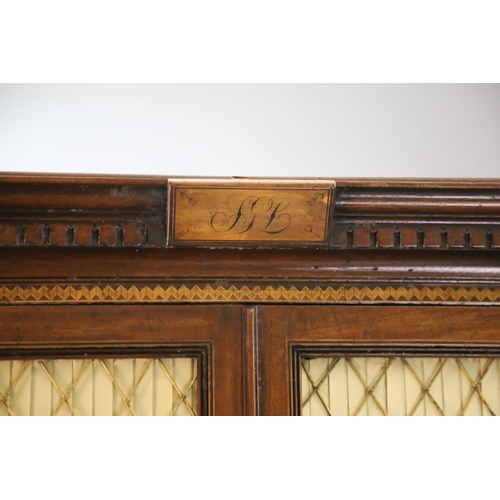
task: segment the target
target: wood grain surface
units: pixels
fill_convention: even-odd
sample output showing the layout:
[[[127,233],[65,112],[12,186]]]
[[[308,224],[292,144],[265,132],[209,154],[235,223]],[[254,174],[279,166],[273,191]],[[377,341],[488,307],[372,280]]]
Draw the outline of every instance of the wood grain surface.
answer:
[[[172,201],[173,207],[172,244],[217,242],[232,243],[301,243],[326,244],[329,219],[329,213],[332,196],[331,186],[315,183],[295,183],[279,185],[247,182],[243,183],[229,182],[225,184],[194,185],[190,183],[172,183]]]
[[[124,358],[138,352],[147,356],[163,351],[176,355],[194,355],[206,361],[206,414],[258,415],[297,414],[296,366],[301,356],[310,357],[340,354],[445,356],[466,355],[498,356],[500,352],[500,184],[499,180],[467,180],[259,179],[198,179],[159,177],[70,176],[1,174],[0,183],[0,357],[8,358],[100,355]]]
[[[243,415],[248,408],[243,399],[246,356],[241,325],[248,320],[241,306],[198,306],[194,307],[172,306],[164,307],[136,306],[85,306],[2,307],[0,311],[1,336],[0,341],[0,359],[52,358],[68,357],[68,352],[77,357],[102,356],[117,358],[130,356],[130,351],[138,350],[148,358],[161,348],[178,347],[180,356],[184,351],[190,356],[189,349],[207,352],[207,380],[200,380],[202,392],[208,393],[207,411],[208,415]]]
[[[500,344],[500,309],[484,307],[408,306],[304,306],[300,307],[282,306],[259,306],[258,331],[260,379],[260,411],[262,415],[291,415],[297,410],[297,382],[294,378],[294,350],[307,347],[313,354],[315,349],[325,356],[332,355],[347,347],[351,356],[364,356],[378,354],[382,346],[386,357],[402,352],[410,357],[414,351],[420,355],[458,355],[465,350],[469,356],[477,349],[484,357],[492,354],[498,356]]]

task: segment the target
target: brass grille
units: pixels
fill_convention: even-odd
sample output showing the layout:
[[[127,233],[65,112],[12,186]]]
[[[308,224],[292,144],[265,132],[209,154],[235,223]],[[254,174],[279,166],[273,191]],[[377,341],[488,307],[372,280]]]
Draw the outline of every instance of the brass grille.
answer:
[[[496,358],[421,358],[399,357],[384,358],[380,357],[346,357],[342,358],[319,358],[302,361],[301,385],[302,415],[468,415],[483,416],[500,414],[500,360]]]
[[[35,415],[39,416],[56,415],[170,415],[182,416],[195,415],[197,410],[197,360],[193,358],[167,358],[147,359],[77,359],[0,361],[0,415]]]

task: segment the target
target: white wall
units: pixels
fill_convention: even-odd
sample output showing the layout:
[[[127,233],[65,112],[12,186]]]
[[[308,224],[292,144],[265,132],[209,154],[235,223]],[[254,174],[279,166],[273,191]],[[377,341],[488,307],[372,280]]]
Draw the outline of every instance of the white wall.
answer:
[[[500,85],[459,84],[425,85],[265,84],[117,85],[26,85],[0,84],[0,171],[110,173],[178,175],[320,176],[463,177],[500,177]]]

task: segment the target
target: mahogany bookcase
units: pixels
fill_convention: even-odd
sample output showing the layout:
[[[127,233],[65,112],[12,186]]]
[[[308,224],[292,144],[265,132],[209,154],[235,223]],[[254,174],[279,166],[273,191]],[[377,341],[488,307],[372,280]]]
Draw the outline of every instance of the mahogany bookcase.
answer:
[[[300,415],[300,360],[328,356],[500,356],[500,185],[498,180],[408,180],[201,178],[1,174],[0,179],[0,355],[1,359],[25,359],[81,357],[188,356],[198,359],[198,408],[201,415]]]

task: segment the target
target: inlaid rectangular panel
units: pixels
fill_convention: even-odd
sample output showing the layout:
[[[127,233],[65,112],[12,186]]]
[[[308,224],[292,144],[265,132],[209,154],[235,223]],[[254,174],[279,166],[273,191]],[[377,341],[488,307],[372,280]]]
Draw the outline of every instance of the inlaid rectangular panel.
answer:
[[[271,183],[262,181],[213,183],[205,181],[198,183],[178,181],[171,183],[171,244],[192,244],[201,245],[212,244],[235,245],[255,243],[264,245],[303,244],[326,245],[328,240],[328,226],[334,191],[334,184],[314,181]]]
[[[302,359],[301,394],[302,415],[315,416],[323,415],[406,416],[456,416],[460,415],[483,416],[500,415],[500,358],[457,358],[369,357],[355,357]]]
[[[197,360],[193,358],[141,358],[127,359],[69,359],[47,360],[13,360],[0,361],[0,416],[32,415],[37,416],[89,416],[93,415],[110,416],[143,415],[188,416],[197,414]]]

